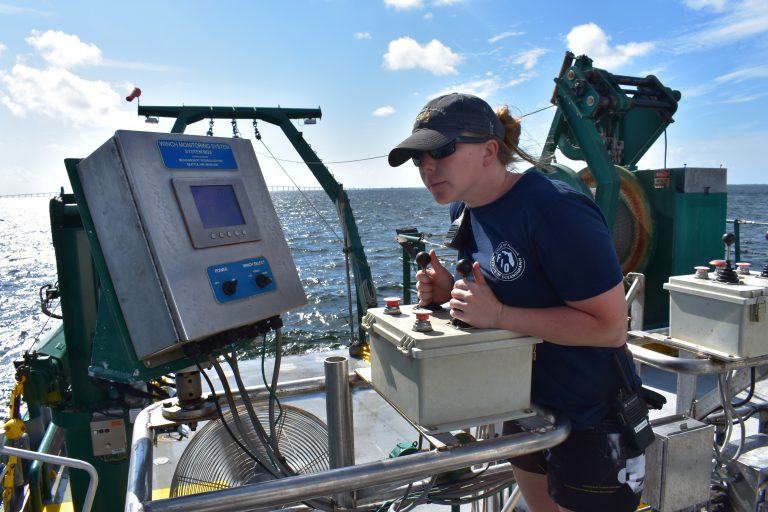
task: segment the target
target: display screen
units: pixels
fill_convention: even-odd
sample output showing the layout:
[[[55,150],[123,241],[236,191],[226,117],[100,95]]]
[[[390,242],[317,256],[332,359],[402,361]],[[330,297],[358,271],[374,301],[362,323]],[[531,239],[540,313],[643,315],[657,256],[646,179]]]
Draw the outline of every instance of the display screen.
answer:
[[[191,192],[202,223],[205,229],[218,228],[229,226],[244,225],[245,221],[239,205],[237,199],[234,189],[232,185],[203,185],[201,186],[190,186]]]

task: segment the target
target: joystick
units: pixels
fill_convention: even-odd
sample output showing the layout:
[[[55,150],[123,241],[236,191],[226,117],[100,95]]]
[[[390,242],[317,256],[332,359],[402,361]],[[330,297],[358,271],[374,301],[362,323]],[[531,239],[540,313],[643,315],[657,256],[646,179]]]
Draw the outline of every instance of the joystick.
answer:
[[[465,281],[472,270],[472,265],[467,259],[462,259],[457,262],[456,267],[456,271],[460,273]],[[467,328],[471,327],[471,325],[461,320],[456,318],[452,318],[451,323],[454,327],[459,328]]]
[[[734,243],[736,238],[734,234],[730,233],[727,233],[723,235],[722,239],[726,247],[725,256],[725,265],[718,266],[716,282],[731,284],[737,284],[740,282],[738,276],[733,268],[732,269],[730,258],[731,245]]]
[[[416,254],[415,260],[420,270],[425,270],[429,264],[431,260],[429,253],[423,251]],[[432,311],[442,311],[442,307],[440,305],[433,302],[425,306],[418,306],[421,308],[426,309]]]

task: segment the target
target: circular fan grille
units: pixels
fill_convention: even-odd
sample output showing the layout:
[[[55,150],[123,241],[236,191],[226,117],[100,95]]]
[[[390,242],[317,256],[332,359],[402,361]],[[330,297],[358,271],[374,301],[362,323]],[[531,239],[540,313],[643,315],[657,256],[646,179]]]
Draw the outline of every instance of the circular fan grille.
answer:
[[[182,454],[173,476],[170,489],[170,497],[194,494],[268,480],[273,478],[234,442],[220,420],[214,420],[207,423],[198,431]],[[282,413],[276,426],[278,445],[290,468],[297,473],[313,473],[329,469],[327,427],[319,418],[301,409],[287,405],[282,405]],[[238,405],[238,413],[241,423],[249,429],[247,433],[253,444],[258,445],[260,458],[269,460],[260,444],[255,431],[250,427],[251,423],[244,405]],[[223,414],[226,422],[241,444],[245,445],[234,423],[231,410],[226,410]],[[256,408],[256,414],[263,425],[268,425],[268,411],[264,408]]]

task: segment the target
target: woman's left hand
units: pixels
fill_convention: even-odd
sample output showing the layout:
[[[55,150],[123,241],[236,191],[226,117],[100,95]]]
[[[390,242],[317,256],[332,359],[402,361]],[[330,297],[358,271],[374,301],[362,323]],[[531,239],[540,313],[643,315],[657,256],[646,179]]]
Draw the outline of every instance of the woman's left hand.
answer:
[[[450,311],[451,316],[467,323],[474,327],[483,328],[499,328],[500,324],[503,305],[496,297],[483,276],[478,262],[474,262],[472,268],[474,281],[463,279],[456,281],[451,292]]]

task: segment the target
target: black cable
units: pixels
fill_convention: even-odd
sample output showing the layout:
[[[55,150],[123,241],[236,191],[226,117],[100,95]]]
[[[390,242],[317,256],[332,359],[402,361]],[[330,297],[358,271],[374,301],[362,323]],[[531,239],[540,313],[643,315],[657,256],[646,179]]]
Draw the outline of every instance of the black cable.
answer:
[[[196,358],[193,359],[198,370],[203,376],[209,387],[212,398],[222,424],[232,439],[241,450],[266,471],[271,474],[270,468],[266,467],[259,458],[254,455],[247,447],[243,445],[231,430],[224,416],[221,408],[211,380],[203,370]]]
[[[734,407],[739,407],[749,403],[754,395],[755,387],[756,373],[756,369],[752,365],[750,373],[750,388],[747,396],[742,401],[735,403],[730,404]]]
[[[226,398],[232,414],[233,421],[241,436],[244,442],[252,448],[251,444],[252,442],[248,436],[242,424],[238,410],[232,396],[231,389],[222,369],[218,362],[210,355],[209,360],[213,366],[222,384]],[[276,469],[276,464],[273,457],[274,455],[267,449],[267,455],[271,460],[273,467],[267,470],[273,477],[278,478],[279,473]],[[267,468],[267,464],[262,461],[262,466]],[[268,447],[264,446],[265,450]]]

